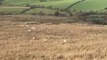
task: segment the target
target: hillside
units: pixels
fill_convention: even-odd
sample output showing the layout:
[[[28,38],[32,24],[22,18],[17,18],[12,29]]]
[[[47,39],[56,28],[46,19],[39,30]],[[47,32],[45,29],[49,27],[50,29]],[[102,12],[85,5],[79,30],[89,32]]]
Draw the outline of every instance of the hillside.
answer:
[[[37,13],[41,11],[42,11],[47,14],[54,13],[56,13],[54,12],[58,9],[66,11],[64,10],[69,10],[73,11],[71,10],[75,11],[73,10],[78,11],[99,11],[97,10],[103,11],[101,10],[106,11],[105,7],[106,9],[107,7],[107,0],[102,0],[104,1],[98,0],[3,0],[1,6],[11,7],[26,7],[28,5],[36,5],[39,6],[37,5],[42,6],[46,7],[44,8],[40,8],[32,9],[29,11],[24,12],[25,15],[26,14],[30,14]],[[15,12],[19,12],[16,14],[20,14],[22,12],[24,11],[22,10],[26,10],[27,9],[23,9],[19,8],[18,10],[14,9],[16,8],[11,9],[13,8],[9,9],[10,8],[6,9],[0,8],[0,12],[11,13],[11,12],[14,14],[14,12],[12,12],[14,10],[16,10],[16,11]],[[48,7],[50,6],[53,8],[51,9],[46,8]],[[41,9],[43,10],[40,10]]]
[[[29,11],[24,12],[23,14],[34,14],[34,13],[39,13],[40,11],[43,11],[44,13],[46,13],[46,14],[52,14],[55,13],[55,12],[57,9],[65,9],[76,2],[80,1],[80,0],[67,0],[67,1],[66,0],[46,0],[47,1],[41,2],[41,0],[4,0],[2,1],[2,5],[1,6],[2,6],[2,8],[0,7],[0,13],[8,14],[9,13],[9,14],[11,13],[14,14],[14,12],[11,11],[16,10],[15,12],[19,12],[17,14],[20,14],[22,12],[27,9],[23,9],[18,11],[18,10],[16,10],[16,7],[26,7],[27,5],[39,5],[39,6],[44,6],[45,8],[36,8],[36,9],[32,9]],[[47,7],[52,6],[53,9],[49,9]],[[8,7],[8,9],[7,8],[3,8],[3,7]],[[11,7],[13,7],[13,9]],[[18,8],[21,9],[21,8]],[[9,7],[10,7],[10,8]],[[40,10],[41,9],[41,10]],[[16,13],[15,14],[16,14]]]
[[[68,7],[76,2],[80,1],[82,0],[47,0],[44,2],[40,2],[40,0],[4,0],[2,4],[2,5],[9,6],[26,6],[28,4],[33,5],[31,4],[37,5],[51,6],[50,5],[54,8],[57,8],[64,9]],[[104,1],[100,0],[86,0],[84,1],[79,3],[71,7],[70,10],[74,10],[72,9],[79,10],[98,10],[103,9],[107,7],[107,0],[102,0]]]
[[[86,0],[82,2],[77,4],[71,8],[71,10],[75,9],[76,11],[79,10],[83,10],[81,11],[85,10],[89,10],[87,11],[92,10],[100,10],[106,8],[107,8],[107,0],[102,0],[104,1],[100,0]]]
[[[28,4],[33,5],[31,4],[37,5],[41,5],[48,6],[52,5],[50,6],[57,8],[55,7],[60,8],[65,8],[74,3],[80,0],[48,0],[45,2],[40,2],[40,0],[4,0],[3,3],[3,5],[12,6],[26,6]]]

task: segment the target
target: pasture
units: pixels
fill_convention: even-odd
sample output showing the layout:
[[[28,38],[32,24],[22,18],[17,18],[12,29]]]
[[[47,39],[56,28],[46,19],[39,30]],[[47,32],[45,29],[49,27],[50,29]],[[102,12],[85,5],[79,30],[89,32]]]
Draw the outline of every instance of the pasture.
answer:
[[[44,6],[44,8],[38,8],[29,10],[31,11],[27,11],[23,14],[27,14],[25,13],[30,14],[34,14],[36,12],[37,13],[41,11],[42,10],[42,12],[46,13],[47,14],[51,12],[53,13],[57,10],[60,9],[58,10],[62,10],[66,12],[68,11],[65,11],[66,9],[72,11],[78,12],[79,11],[107,11],[106,9],[107,7],[107,0],[102,0],[104,1],[100,0],[87,0],[80,2],[76,4],[75,3],[79,1],[82,1],[80,0],[48,0],[44,2],[40,2],[40,0],[4,0],[2,3],[1,7],[0,5],[0,10],[2,10],[1,12],[3,12],[3,11],[4,10],[4,12],[7,12],[7,11],[10,12],[10,14],[12,10],[14,12],[14,10],[17,10],[15,12],[22,12],[21,10],[23,10],[23,8],[21,9],[21,7],[25,7],[28,5],[31,5]],[[8,7],[14,7],[12,8],[14,9],[10,8],[12,9],[9,9],[9,11],[6,9],[5,10],[2,8],[1,9],[2,6],[6,7],[10,6]],[[16,9],[13,8],[15,7],[20,7],[20,9]],[[48,9],[48,7],[50,7],[51,5],[51,9]],[[70,7],[71,5],[73,7]],[[68,8],[69,6],[69,9],[66,8]],[[38,11],[39,9],[40,11]]]
[[[95,11],[102,10],[106,8],[107,8],[107,0],[102,0],[104,1],[100,0],[86,0],[82,2],[75,5],[76,6],[71,7],[71,10],[74,9],[77,11]]]
[[[55,8],[59,8],[63,9],[76,2],[80,0],[49,0],[45,2],[40,2],[40,0],[4,0],[3,3],[3,5],[12,6],[26,6],[26,4],[30,4],[30,5],[34,4],[35,5],[39,5],[50,6],[50,5]]]

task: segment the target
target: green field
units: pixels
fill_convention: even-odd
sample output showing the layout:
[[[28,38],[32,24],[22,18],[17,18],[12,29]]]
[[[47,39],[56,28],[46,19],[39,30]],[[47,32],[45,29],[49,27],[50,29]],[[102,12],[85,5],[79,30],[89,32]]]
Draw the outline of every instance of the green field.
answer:
[[[23,6],[26,6],[28,3],[29,5],[42,5],[46,7],[48,7],[48,6],[52,6],[52,8],[66,9],[67,7],[80,0],[47,0],[46,2],[40,2],[40,0],[5,0],[2,2],[2,6],[24,7]],[[48,13],[52,13],[53,14],[56,10],[52,10],[52,9],[46,9],[46,8],[36,8],[36,9],[33,9],[28,11],[23,14],[33,14],[33,13],[37,13],[37,12],[43,11],[44,13],[48,14]],[[21,10],[18,9],[18,10],[17,10],[13,8],[13,10],[12,10],[12,8],[11,9],[9,9],[10,11],[7,10],[6,8],[5,11],[3,11],[4,9],[0,8],[0,10],[2,10],[2,12],[12,12],[12,11],[14,12],[13,10],[16,10],[17,12],[21,12]],[[23,9],[22,9],[23,10]],[[7,11],[6,11],[7,10]],[[18,10],[19,10],[19,11]]]
[[[0,13],[7,14],[19,14],[24,10],[26,9],[18,8],[0,8]]]
[[[38,14],[40,12],[44,12],[46,15],[51,14],[55,14],[53,13],[57,10],[46,9],[42,8],[37,8],[30,10],[24,13],[25,14]]]
[[[45,2],[35,3],[38,4],[47,6],[51,6],[50,5],[55,8],[65,9],[66,8],[74,3],[78,1],[81,1],[79,0],[57,0],[59,1],[56,1],[52,2],[54,1]]]
[[[37,0],[4,0],[3,3],[3,5],[14,6],[26,6],[26,4],[28,4],[33,5],[31,4],[40,5],[49,6],[52,5],[50,6],[57,8],[55,7],[60,8],[65,8],[74,3],[80,0],[48,0],[45,2],[41,2]]]
[[[79,3],[72,7],[71,6],[71,10],[74,9],[77,11],[79,10],[84,11],[85,9],[85,11],[89,10],[87,11],[91,10],[95,10],[94,11],[100,10],[106,8],[107,8],[107,0],[86,0],[86,1]]]
[[[52,6],[52,8],[66,9],[67,8],[73,4],[79,1],[82,1],[80,0],[47,0],[44,2],[40,2],[40,0],[4,0],[3,2],[2,0],[2,5],[0,6],[11,6],[15,7],[13,6],[18,7],[23,7],[27,5],[27,4],[32,5],[42,5],[46,7],[51,6]],[[107,0],[102,0],[104,1],[100,0],[86,0],[81,2],[80,2],[69,8],[69,10],[82,11],[99,11],[97,10],[101,11],[105,9],[106,7],[107,9]],[[29,14],[36,13],[42,11],[45,13],[47,13],[47,14],[51,12],[52,13],[56,11],[56,10],[49,9],[43,8],[35,8],[37,9],[33,9],[29,11],[25,12],[25,14]],[[4,9],[0,8],[0,12],[16,12],[14,13],[18,12],[18,13],[22,11],[24,9],[13,9],[15,8],[11,9],[13,8],[9,9]]]

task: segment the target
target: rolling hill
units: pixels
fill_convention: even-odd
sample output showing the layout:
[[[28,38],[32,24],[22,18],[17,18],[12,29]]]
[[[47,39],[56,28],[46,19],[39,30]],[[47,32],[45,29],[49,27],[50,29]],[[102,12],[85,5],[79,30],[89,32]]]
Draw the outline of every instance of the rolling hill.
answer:
[[[84,11],[89,10],[87,11],[92,10],[99,10],[107,8],[107,0],[86,0],[82,2],[77,4],[69,9],[73,10],[71,9],[79,10],[83,10],[81,11],[86,10]]]
[[[3,3],[3,5],[12,6],[26,6],[27,4],[34,5],[32,4],[37,5],[39,5],[50,6],[50,5],[55,8],[63,8],[63,9],[69,6],[70,5],[71,5],[76,2],[81,0],[46,0],[46,2],[40,2],[40,0],[4,0]]]
[[[100,0],[3,0],[2,3],[2,5],[0,6],[8,6],[21,7],[25,7],[27,4],[32,5],[42,5],[46,7],[52,6],[52,8],[57,8],[65,10],[65,9],[69,10],[73,11],[71,10],[80,11],[92,11],[105,10],[103,9],[107,8],[107,0],[102,0],[104,1]],[[29,14],[27,13],[33,13],[33,12],[41,9],[36,8],[38,9],[36,9],[31,10],[25,13]],[[48,10],[50,13],[50,10],[45,8],[44,10],[42,7],[42,11],[46,12],[44,11],[46,11],[47,14]],[[55,11],[57,10],[52,11],[54,10],[51,10],[53,14]],[[0,10],[2,10],[4,9],[0,8]]]

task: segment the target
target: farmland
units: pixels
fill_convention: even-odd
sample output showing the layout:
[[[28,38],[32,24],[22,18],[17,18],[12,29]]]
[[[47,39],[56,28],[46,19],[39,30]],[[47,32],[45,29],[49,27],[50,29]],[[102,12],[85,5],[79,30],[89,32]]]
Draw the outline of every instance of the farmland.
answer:
[[[52,9],[42,8],[41,10],[45,13],[48,14],[52,14],[50,12],[51,12],[54,13],[58,8],[63,9],[65,9],[70,5],[80,0],[71,0],[65,1],[67,0],[56,1],[52,1],[50,0],[45,2],[41,2],[36,0],[17,0],[19,1],[13,0],[4,0],[2,3],[1,7],[5,6],[3,7],[7,6],[5,7],[13,7],[13,8],[14,11],[15,9],[15,7],[26,7],[27,3],[29,5],[38,5],[46,7],[52,6],[53,10]],[[33,9],[24,13],[25,14],[34,14],[35,12],[34,11],[38,12],[37,13],[41,11],[39,11],[40,9],[38,8],[34,9]],[[6,9],[4,9],[6,10],[1,12],[5,12],[7,10],[7,12],[10,12],[11,14],[11,12]],[[17,10],[16,11],[16,12],[21,12],[23,11]],[[0,8],[1,10],[4,8]],[[10,9],[9,10],[13,9],[12,8]],[[46,11],[50,11],[49,12],[48,12]],[[18,14],[19,13],[17,13],[17,14]]]
[[[22,15],[11,16],[7,15],[8,16],[0,16],[0,53],[0,59],[3,60],[106,60],[107,58],[107,40],[106,42],[107,36],[107,26],[105,25],[97,25],[82,23],[69,23],[65,22],[67,18],[65,17],[57,17],[40,16]],[[57,23],[54,22],[56,21]],[[45,17],[45,19],[43,18]]]
[[[28,4],[33,5],[31,4],[39,5],[50,6],[50,5],[54,7],[61,8],[65,8],[74,3],[80,0],[66,0],[68,1],[64,0],[57,0],[55,1],[49,0],[45,2],[41,2],[36,0],[17,0],[19,1],[15,0],[6,0],[2,3],[5,5],[10,6],[8,5],[13,6],[26,6],[26,4]]]
[[[84,1],[80,0],[47,0],[43,2],[40,2],[40,0],[3,0],[1,6],[2,8],[2,6],[7,7],[26,7],[27,5],[31,5],[44,6],[44,8],[42,8],[42,11],[47,14],[50,14],[50,10],[51,10],[52,13],[56,13],[54,12],[59,9],[59,10],[63,10],[64,12],[68,12],[64,10],[67,10],[65,9],[72,11],[78,12],[79,11],[100,11],[105,10],[106,12],[107,4],[107,0],[102,0],[104,1],[98,0],[82,0]],[[36,13],[34,11],[38,12],[37,13],[41,11],[36,11],[40,9],[37,8],[32,10],[31,8],[30,12],[28,11],[27,11],[23,14],[27,14],[25,13],[30,14]],[[20,8],[19,10],[16,10],[16,12],[21,12]],[[51,9],[49,9],[47,8],[49,7],[51,6]],[[6,9],[9,13],[10,12],[12,11],[8,11],[6,8],[5,11]],[[15,8],[12,9],[15,10]],[[2,9],[1,7],[0,10]],[[48,10],[49,12],[47,12]],[[79,2],[80,1],[82,2]]]
[[[57,10],[48,9],[42,8],[35,8],[37,9],[33,9],[26,12],[23,14],[30,14],[37,13],[42,11],[46,11],[44,13],[48,15],[49,14],[55,14],[53,13]]]
[[[14,14],[21,14],[21,12],[29,8],[23,7],[1,7],[0,10],[1,15],[2,13],[7,14],[11,13]]]
[[[86,1],[79,3],[72,7],[71,9],[79,10],[84,11],[88,11],[92,10],[97,11],[98,10],[102,10],[107,7],[107,0],[102,0],[104,1],[100,0],[86,0]]]
[[[100,1],[102,0],[0,0],[0,60],[107,60],[107,14],[107,2],[106,0]]]

